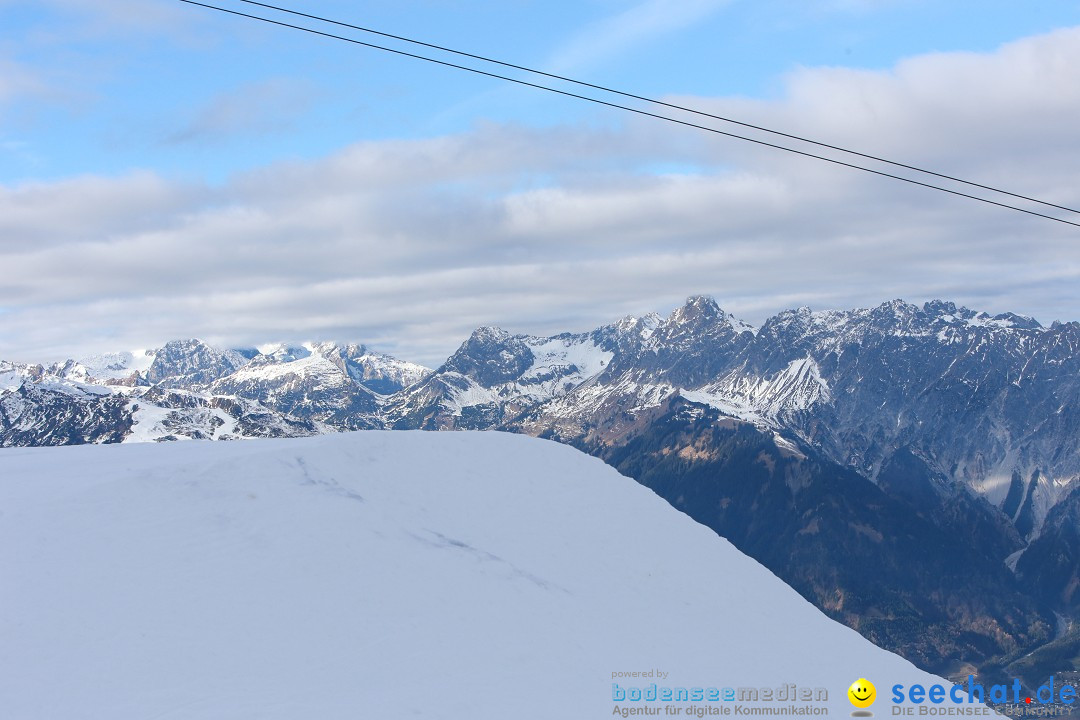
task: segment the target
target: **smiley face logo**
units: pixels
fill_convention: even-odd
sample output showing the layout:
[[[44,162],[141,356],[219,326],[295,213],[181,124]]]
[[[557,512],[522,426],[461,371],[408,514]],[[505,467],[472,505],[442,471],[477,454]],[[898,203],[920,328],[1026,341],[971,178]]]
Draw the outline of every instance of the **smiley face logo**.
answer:
[[[848,690],[848,697],[853,706],[857,708],[867,708],[875,702],[876,698],[876,689],[874,685],[864,678],[860,678],[851,685]]]

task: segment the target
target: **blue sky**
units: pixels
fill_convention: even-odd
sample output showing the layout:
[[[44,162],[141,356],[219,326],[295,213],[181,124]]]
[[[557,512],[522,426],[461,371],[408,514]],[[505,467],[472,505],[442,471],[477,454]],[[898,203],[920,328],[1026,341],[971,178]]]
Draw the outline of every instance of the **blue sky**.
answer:
[[[533,332],[585,329],[627,312],[665,311],[682,296],[704,292],[753,322],[796,303],[822,308],[941,296],[990,310],[1026,312],[1044,320],[1080,318],[1077,242],[1070,229],[883,182],[575,101],[167,0],[0,0],[0,260],[19,273],[0,285],[0,358],[35,359],[199,335],[228,344],[314,338],[362,340],[420,361],[438,362],[475,323]],[[911,0],[778,0],[390,1],[292,0],[289,7],[678,102],[1074,204],[1077,173],[1075,51],[1080,3],[950,2]],[[223,7],[282,17],[234,0],[220,0]],[[1026,244],[1021,268],[1009,254]]]
[[[545,126],[576,122],[621,123],[621,114],[492,80],[169,1],[100,3],[68,1],[8,2],[0,2],[4,18],[3,59],[24,89],[11,91],[3,111],[4,183],[61,178],[85,173],[114,174],[136,169],[220,182],[231,174],[285,159],[323,156],[358,140],[423,137],[465,131],[478,122],[508,122]],[[687,0],[552,2],[343,2],[339,0],[293,0],[287,7],[560,73],[650,96],[678,95],[776,97],[786,73],[798,67],[831,66],[884,69],[905,57],[935,51],[989,51],[1009,40],[1080,22],[1078,3],[953,2],[848,0],[790,1]],[[221,6],[276,18],[284,16],[231,0]]]

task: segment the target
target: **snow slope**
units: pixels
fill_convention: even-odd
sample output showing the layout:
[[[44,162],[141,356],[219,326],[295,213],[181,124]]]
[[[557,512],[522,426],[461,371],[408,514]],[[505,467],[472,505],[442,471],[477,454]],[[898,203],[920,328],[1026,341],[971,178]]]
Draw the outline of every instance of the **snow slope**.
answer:
[[[84,382],[94,382],[109,383],[130,378],[137,373],[145,374],[155,359],[157,351],[151,350],[128,351],[105,353],[87,356],[53,366],[52,371],[63,377]]]
[[[892,683],[941,682],[828,619],[761,566],[630,479],[567,446],[501,433],[367,432],[280,441],[8,449],[0,457],[0,717],[33,720],[437,718],[441,720],[611,718],[613,672],[662,669],[668,686],[825,687],[831,715],[849,715],[846,688],[860,676],[878,683],[877,716],[888,715],[888,688]],[[649,681],[619,679],[624,687]]]
[[[772,378],[755,377],[740,371],[730,373],[720,380],[696,390],[684,390],[680,393],[691,401],[709,404],[722,412],[759,425],[775,428],[784,426],[780,420],[784,415],[807,410],[817,404],[830,402],[831,398],[828,384],[822,379],[819,366],[811,357],[792,361]]]

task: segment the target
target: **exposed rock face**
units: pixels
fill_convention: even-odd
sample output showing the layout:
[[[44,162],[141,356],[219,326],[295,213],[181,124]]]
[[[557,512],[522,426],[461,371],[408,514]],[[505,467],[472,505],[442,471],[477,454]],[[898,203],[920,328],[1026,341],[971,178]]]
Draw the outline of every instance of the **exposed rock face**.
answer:
[[[1080,487],[1076,487],[1062,500],[1051,509],[1041,533],[1018,559],[1016,569],[1019,576],[1027,585],[1037,589],[1038,596],[1062,611],[1074,616],[1080,608]]]
[[[126,399],[109,393],[86,393],[26,382],[15,389],[0,394],[0,447],[27,446],[46,446],[120,442],[130,430],[132,422]]]
[[[717,411],[674,396],[650,412],[649,423],[624,435],[585,443],[582,447],[640,482],[759,561],[829,615],[854,628],[879,645],[897,651],[920,666],[949,671],[960,659],[977,660],[1014,654],[1051,639],[1055,619],[1036,599],[1026,596],[1003,560],[1021,545],[1017,535],[997,511],[965,489],[942,485],[917,458],[901,450],[887,464],[879,486],[803,445],[782,444],[749,423],[726,419]]]
[[[246,364],[246,358],[239,353],[216,349],[197,339],[171,341],[155,353],[154,359],[146,373],[146,379],[151,384],[160,384],[166,387],[189,389],[201,389],[206,387],[216,379],[233,372]]]

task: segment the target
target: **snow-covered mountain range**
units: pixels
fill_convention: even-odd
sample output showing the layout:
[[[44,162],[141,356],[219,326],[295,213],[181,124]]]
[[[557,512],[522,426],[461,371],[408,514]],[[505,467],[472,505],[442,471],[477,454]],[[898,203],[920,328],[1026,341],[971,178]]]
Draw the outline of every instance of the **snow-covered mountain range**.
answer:
[[[553,443],[502,433],[362,432],[285,441],[25,449],[0,452],[0,639],[0,705],[6,718],[85,720],[102,718],[275,719],[436,718],[440,720],[607,718],[620,708],[677,709],[683,717],[722,706],[761,711],[798,707],[845,716],[851,709],[845,690],[857,677],[878,683],[877,714],[888,713],[890,685],[947,685],[829,619],[758,564],[638,485],[592,458]],[[674,702],[619,700],[619,692],[653,685],[672,688],[797,688],[814,692],[814,701],[771,700]]]
[[[361,345],[311,343],[296,347],[275,346],[264,350],[222,350],[195,339],[169,342],[160,349],[110,354],[44,366],[0,362],[0,445],[19,446],[74,444],[85,442],[136,442],[187,439],[232,439],[262,437],[297,437],[349,429],[382,427],[383,396],[413,384],[430,372],[427,368],[371,351]]]
[[[1069,623],[1080,614],[1080,528],[1080,322],[1049,325],[1013,314],[991,316],[937,300],[917,307],[897,300],[864,310],[813,312],[805,308],[782,312],[755,329],[722,310],[710,297],[692,297],[668,316],[630,317],[588,332],[533,338],[490,327],[478,328],[442,366],[430,370],[352,345],[319,344],[252,350],[215,349],[195,340],[173,342],[158,350],[121,353],[42,367],[0,362],[0,445],[17,446],[212,438],[293,437],[356,429],[501,429],[558,440],[594,454],[647,486],[757,559],[828,613],[924,666],[947,673],[989,661],[1002,667],[1047,643],[1080,642]],[[856,563],[870,564],[874,572],[857,572]]]

